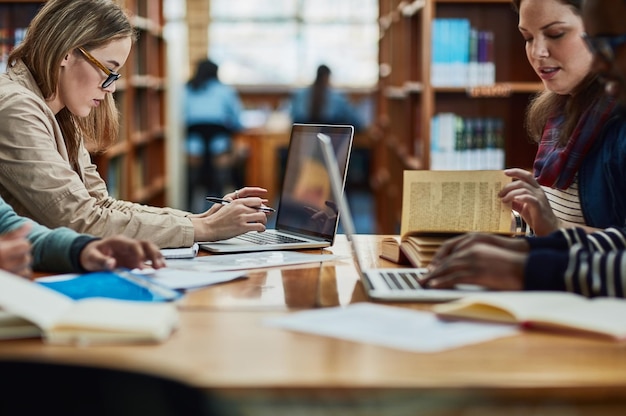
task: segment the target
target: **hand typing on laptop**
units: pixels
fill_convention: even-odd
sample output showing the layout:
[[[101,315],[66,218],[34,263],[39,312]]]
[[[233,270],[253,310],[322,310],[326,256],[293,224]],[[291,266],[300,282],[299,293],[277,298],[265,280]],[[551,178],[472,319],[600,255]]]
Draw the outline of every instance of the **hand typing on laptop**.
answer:
[[[360,275],[366,293],[373,299],[388,301],[447,301],[459,298],[480,288],[476,286],[457,288],[462,290],[425,290],[421,283],[428,270],[422,268],[418,269],[414,268],[369,268],[361,258],[351,213],[347,199],[342,192],[341,176],[337,169],[333,168],[336,164],[333,150],[328,135],[318,133],[317,137],[321,144],[324,158],[330,168],[331,189],[333,196],[337,203],[333,210],[341,213],[345,233],[352,250],[355,265]]]
[[[524,282],[524,267],[529,249],[528,242],[524,239],[508,237],[479,233],[472,233],[454,238],[442,245],[429,266],[429,271],[421,282],[425,287],[441,289],[456,287],[461,284],[479,285],[485,288],[497,290],[522,290]],[[508,261],[498,261],[504,258]]]

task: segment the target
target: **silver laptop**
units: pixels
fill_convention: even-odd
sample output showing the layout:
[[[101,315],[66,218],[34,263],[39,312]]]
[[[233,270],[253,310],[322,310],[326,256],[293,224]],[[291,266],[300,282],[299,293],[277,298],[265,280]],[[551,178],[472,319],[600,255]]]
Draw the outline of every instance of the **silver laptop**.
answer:
[[[421,286],[420,279],[428,270],[423,268],[387,268],[373,269],[365,267],[354,236],[355,229],[348,203],[343,193],[340,172],[332,168],[337,166],[333,160],[334,156],[330,138],[323,133],[317,135],[321,144],[326,163],[330,168],[331,183],[333,190],[334,199],[337,201],[344,232],[349,241],[355,263],[365,290],[369,297],[376,300],[389,301],[408,301],[437,302],[454,300],[482,289],[477,286],[466,285],[463,289],[456,290],[426,289]]]
[[[338,223],[337,205],[333,198],[329,170],[320,145],[317,135],[321,133],[328,137],[334,153],[334,169],[340,177],[339,187],[343,190],[354,136],[354,127],[347,125],[330,125],[294,124],[292,128],[279,202],[277,208],[275,229],[269,229],[264,232],[250,232],[231,239],[200,243],[200,248],[215,253],[248,252],[275,250],[323,248],[333,245]],[[276,165],[267,169],[279,169]]]

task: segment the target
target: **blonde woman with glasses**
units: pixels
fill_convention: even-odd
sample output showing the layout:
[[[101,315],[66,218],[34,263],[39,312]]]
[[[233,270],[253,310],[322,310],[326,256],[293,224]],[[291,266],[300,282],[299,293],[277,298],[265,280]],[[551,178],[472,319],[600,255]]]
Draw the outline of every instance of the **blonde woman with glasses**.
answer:
[[[245,187],[223,197],[234,202],[226,205],[216,204],[204,213],[194,214],[169,208],[157,208],[115,199],[108,194],[105,183],[92,162],[84,144],[89,141],[101,148],[115,141],[118,133],[118,116],[112,97],[121,68],[127,60],[136,36],[127,15],[115,2],[108,0],[50,0],[45,3],[28,28],[24,41],[10,53],[7,74],[0,76],[0,195],[20,214],[31,218],[49,227],[67,226],[75,230],[102,237],[117,234],[149,240],[161,247],[191,246],[193,242],[226,239],[248,231],[264,231],[268,215],[259,209],[266,201],[262,197],[267,191],[257,187]]]

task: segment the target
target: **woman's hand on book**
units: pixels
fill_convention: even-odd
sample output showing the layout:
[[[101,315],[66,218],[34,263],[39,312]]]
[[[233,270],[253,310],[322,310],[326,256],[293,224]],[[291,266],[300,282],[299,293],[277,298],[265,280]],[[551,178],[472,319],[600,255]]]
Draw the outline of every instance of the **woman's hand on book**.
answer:
[[[514,168],[505,170],[505,175],[518,179],[505,185],[498,195],[501,199],[503,203],[511,203],[513,209],[517,211],[534,232],[538,236],[545,236],[556,230],[560,227],[560,222],[555,215],[543,190],[531,173],[523,169]]]
[[[487,288],[499,290],[519,290],[523,289],[524,271],[524,266],[529,248],[528,243],[523,239],[486,234],[473,233],[451,239],[445,243],[436,254],[429,266],[430,271],[422,283],[426,286],[432,288],[453,288],[458,284],[476,284]]]

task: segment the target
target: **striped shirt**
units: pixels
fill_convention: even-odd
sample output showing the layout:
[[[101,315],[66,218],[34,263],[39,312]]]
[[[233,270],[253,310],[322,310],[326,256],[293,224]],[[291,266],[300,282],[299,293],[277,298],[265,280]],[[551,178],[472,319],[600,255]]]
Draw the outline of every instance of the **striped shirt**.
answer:
[[[577,175],[573,182],[568,189],[562,190],[544,186],[541,187],[545,193],[551,207],[555,215],[559,220],[574,224],[586,225],[582,212],[578,187],[578,180]]]
[[[532,249],[526,265],[525,280],[525,288],[529,290],[563,290],[580,294],[589,297],[601,296],[620,297],[626,297],[626,229],[611,228],[601,231],[588,234],[581,228],[568,228],[559,230],[547,237],[527,238]]]

